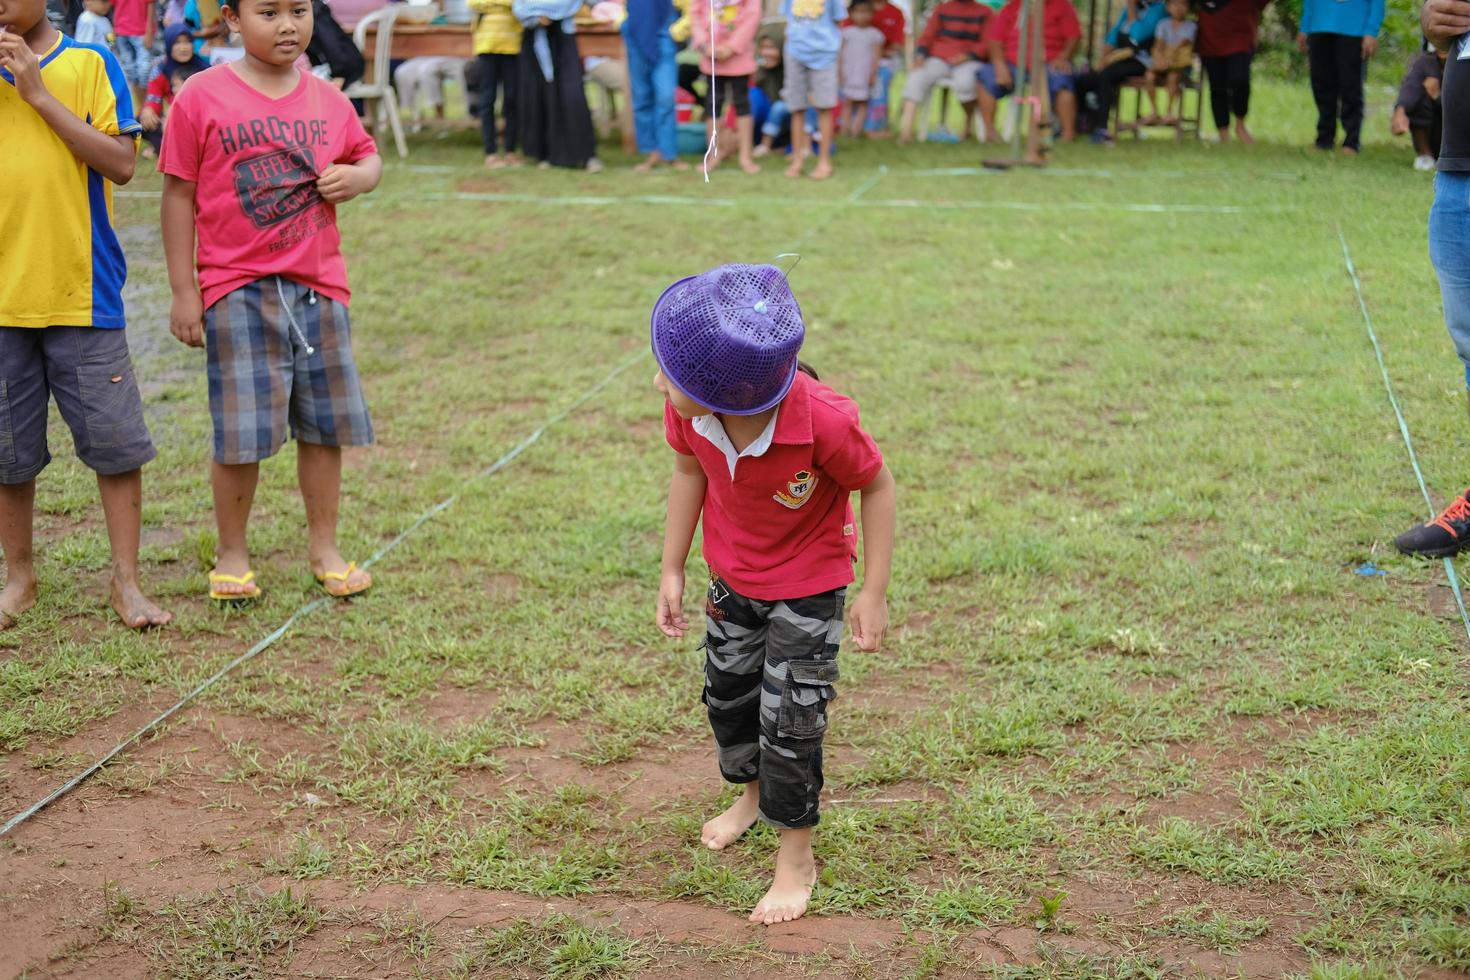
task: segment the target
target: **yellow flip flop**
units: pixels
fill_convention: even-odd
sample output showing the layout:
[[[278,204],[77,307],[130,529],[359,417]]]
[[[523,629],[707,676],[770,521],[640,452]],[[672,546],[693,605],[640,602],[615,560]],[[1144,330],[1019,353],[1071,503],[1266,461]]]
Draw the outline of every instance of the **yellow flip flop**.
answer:
[[[348,588],[346,584],[353,572],[357,570],[356,562],[350,562],[345,570],[340,572],[327,572],[316,575],[316,579],[320,583],[327,594],[335,598],[346,598],[360,594],[371,588],[372,583],[370,578],[367,584],[357,588]],[[333,588],[332,583],[340,583],[340,588]]]
[[[219,602],[239,602],[257,599],[263,592],[254,582],[255,574],[248,570],[242,575],[237,576],[211,571],[208,576],[210,587],[209,598]],[[217,587],[222,584],[249,586],[248,590],[241,592],[220,592]]]

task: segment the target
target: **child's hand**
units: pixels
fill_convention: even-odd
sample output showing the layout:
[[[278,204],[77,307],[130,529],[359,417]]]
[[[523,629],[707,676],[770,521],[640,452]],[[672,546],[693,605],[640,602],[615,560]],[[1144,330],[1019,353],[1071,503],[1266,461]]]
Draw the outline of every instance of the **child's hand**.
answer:
[[[662,578],[656,608],[656,625],[667,636],[675,638],[683,637],[687,633],[690,623],[682,608],[682,600],[684,588],[684,576],[682,572],[666,572]]]
[[[170,330],[177,339],[191,347],[204,347],[204,340],[202,319],[203,315],[202,299],[197,288],[186,293],[175,292],[172,303],[170,317]]]
[[[326,168],[316,182],[316,186],[323,199],[332,204],[344,203],[371,189],[359,168],[352,165],[333,164]]]
[[[157,112],[150,106],[145,106],[140,115],[139,120],[144,129],[151,131],[158,128],[161,121]]]
[[[860,650],[867,652],[877,652],[880,648],[888,627],[888,614],[885,594],[864,589],[854,601],[848,615],[854,641]]]
[[[12,74],[16,91],[27,104],[34,106],[48,94],[41,77],[39,60],[21,35],[0,28],[0,67]]]
[[[1407,116],[1406,112],[1402,106],[1398,106],[1394,110],[1391,120],[1391,134],[1397,136],[1401,136],[1408,132],[1410,128],[1409,120]]]
[[[714,60],[719,61],[724,61],[729,59],[734,53],[731,47],[727,45],[718,45],[714,50]]]

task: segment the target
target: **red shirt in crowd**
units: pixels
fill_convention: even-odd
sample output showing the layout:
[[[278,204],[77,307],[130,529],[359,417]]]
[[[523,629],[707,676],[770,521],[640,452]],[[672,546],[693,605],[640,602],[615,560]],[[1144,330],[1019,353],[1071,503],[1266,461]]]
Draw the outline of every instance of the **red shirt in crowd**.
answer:
[[[1204,6],[1199,8],[1197,52],[1201,57],[1224,57],[1236,54],[1253,53],[1256,49],[1259,25],[1262,13],[1270,0],[1231,0],[1211,10]]]
[[[197,266],[203,304],[207,308],[238,287],[277,274],[347,305],[350,295],[334,205],[327,203],[316,189],[316,179],[333,163],[354,163],[378,152],[351,103],[334,85],[304,71],[292,93],[275,100],[252,88],[227,63],[193,75],[176,93],[165,128],[159,170],[196,185]]]
[[[850,493],[870,485],[884,463],[876,444],[860,426],[857,404],[800,371],[777,412],[771,443],[762,454],[739,456],[732,477],[726,452],[695,429],[696,420],[682,418],[666,404],[665,426],[667,442],[677,452],[697,458],[708,484],[702,512],[704,558],[715,575],[744,597],[765,601],[787,600],[827,592],[852,583],[858,543]]]
[[[960,56],[967,56],[974,60],[988,60],[985,51],[986,27],[992,12],[990,8],[973,0],[946,0],[932,10],[917,45],[917,51],[923,57],[940,59],[947,62]]]
[[[113,29],[116,36],[143,37],[147,33],[149,0],[117,0],[113,9]]]
[[[906,32],[906,23],[903,11],[890,1],[874,9],[872,24],[883,33],[886,46],[893,48],[901,48],[904,44]]]
[[[1045,60],[1049,63],[1057,60],[1070,43],[1081,38],[1081,26],[1075,10],[1070,0],[1045,0],[1042,29]],[[990,21],[987,34],[987,42],[1000,42],[1007,62],[1012,65],[1021,64],[1018,31],[1018,21],[1022,0],[1010,0]]]

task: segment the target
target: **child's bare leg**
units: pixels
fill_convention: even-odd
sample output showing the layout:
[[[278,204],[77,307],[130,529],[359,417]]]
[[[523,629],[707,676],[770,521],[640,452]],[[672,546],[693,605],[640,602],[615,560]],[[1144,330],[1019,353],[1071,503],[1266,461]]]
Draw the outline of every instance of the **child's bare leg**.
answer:
[[[1167,121],[1172,123],[1178,121],[1180,105],[1182,101],[1181,78],[1181,73],[1177,71],[1170,71],[1167,77],[1167,90],[1168,96]]]
[[[868,106],[866,101],[855,101],[849,103],[849,113],[848,130],[850,135],[855,138],[862,138]]]
[[[211,471],[218,539],[215,570],[223,575],[243,576],[250,568],[247,540],[247,527],[258,480],[259,463],[225,464],[214,462]],[[252,591],[255,585],[220,582],[211,585],[214,592],[223,595],[243,595]]]
[[[815,861],[811,843],[812,827],[796,829],[783,829],[780,833],[781,843],[777,858],[775,876],[771,887],[750,915],[750,921],[768,925],[792,921],[805,914],[817,876]]]
[[[126,473],[113,475],[98,474],[97,478],[112,555],[112,568],[110,598],[112,606],[127,627],[134,629],[165,625],[173,620],[172,614],[159,607],[144,595],[138,582],[138,555],[140,542],[142,481],[141,468]]]
[[[298,440],[298,477],[306,512],[309,540],[309,560],[313,573],[319,576],[329,572],[341,573],[347,569],[348,563],[338,550],[337,531],[341,468],[341,451],[339,447],[318,445]],[[373,581],[367,571],[355,568],[343,586],[350,591],[367,587]]]
[[[710,170],[716,169],[721,162],[724,155],[722,144],[724,139],[716,139],[715,121],[711,119],[706,121],[706,147],[713,141],[715,145],[713,151],[709,156],[708,165]]]
[[[705,846],[712,850],[721,850],[733,843],[754,825],[757,819],[759,807],[759,784],[757,780],[744,784],[742,792],[729,808],[703,825],[701,839]]]
[[[6,564],[6,585],[0,592],[0,631],[15,625],[16,618],[34,605],[37,594],[37,583],[33,561],[33,517],[35,482],[34,478],[26,483],[0,485],[0,544]]]
[[[786,171],[786,176],[793,178],[800,177],[806,158],[810,151],[810,134],[806,131],[805,118],[805,109],[798,112],[793,112],[791,133],[792,141],[791,161]]]
[[[754,162],[753,151],[754,123],[752,116],[747,115],[737,117],[737,129],[739,144],[738,151],[739,165],[742,171],[748,174],[755,174],[760,172],[760,166]]]
[[[829,178],[833,172],[831,161],[831,153],[834,140],[834,113],[830,110],[819,110],[818,113],[821,142],[818,162],[811,175],[813,179],[821,180]]]

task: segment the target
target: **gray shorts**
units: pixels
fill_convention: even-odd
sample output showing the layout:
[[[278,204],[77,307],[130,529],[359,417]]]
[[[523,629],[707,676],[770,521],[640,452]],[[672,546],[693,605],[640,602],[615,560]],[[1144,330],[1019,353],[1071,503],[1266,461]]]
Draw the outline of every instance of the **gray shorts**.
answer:
[[[839,101],[838,69],[836,64],[822,69],[809,68],[796,59],[788,47],[783,60],[785,71],[781,99],[793,114],[802,112],[809,108],[824,110],[835,108]]]
[[[23,484],[35,478],[51,460],[46,439],[49,401],[52,396],[72,433],[77,453],[82,462],[100,475],[116,475],[138,469],[157,455],[144,419],[141,399],[131,365],[123,329],[54,326],[43,328],[0,327],[0,484]]]
[[[981,65],[975,61],[966,61],[953,66],[938,58],[928,58],[910,73],[904,86],[903,97],[906,102],[922,103],[927,100],[934,86],[941,81],[948,81],[951,91],[961,103],[975,102],[977,95],[977,70]]]

